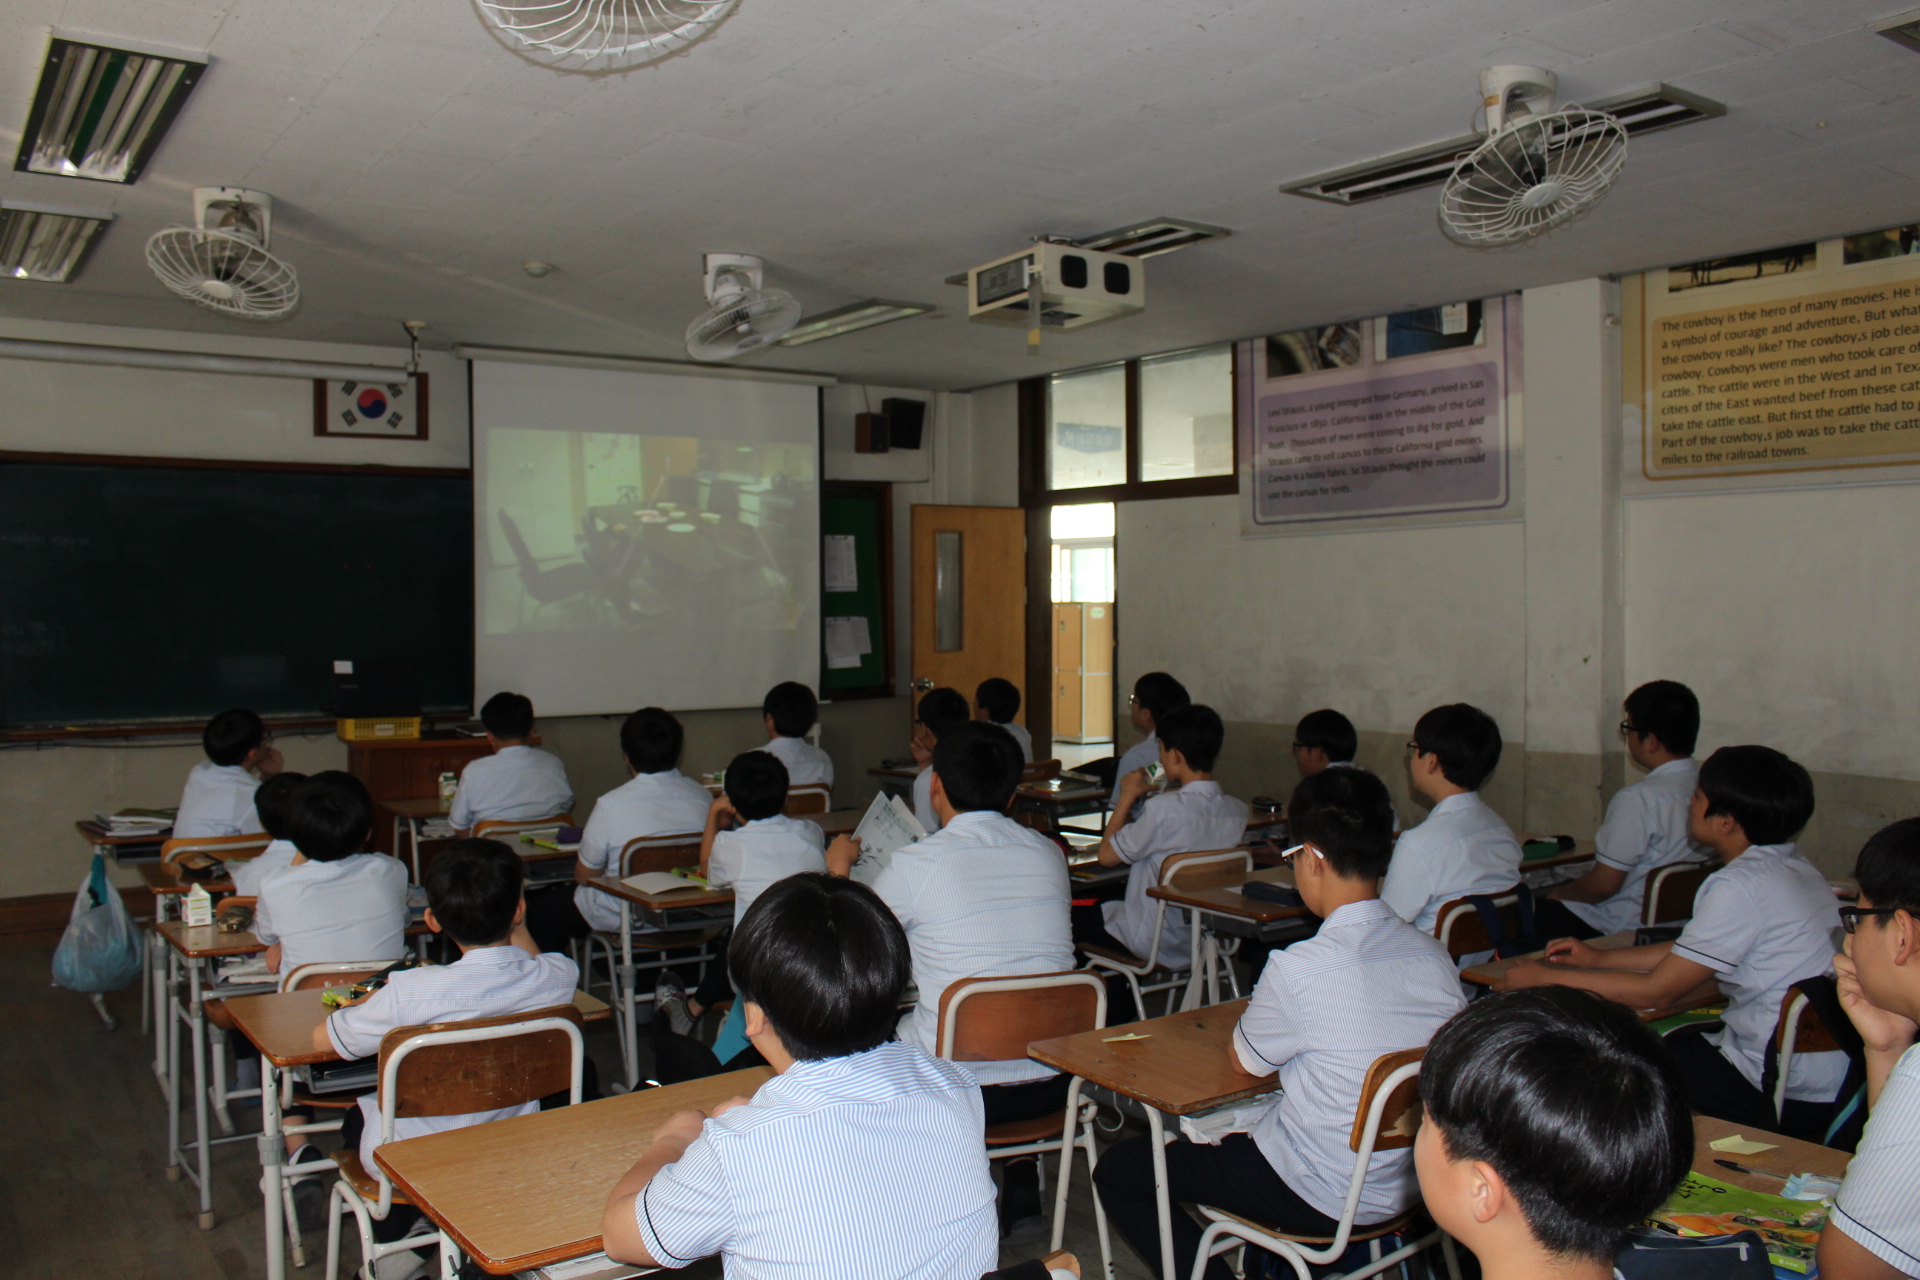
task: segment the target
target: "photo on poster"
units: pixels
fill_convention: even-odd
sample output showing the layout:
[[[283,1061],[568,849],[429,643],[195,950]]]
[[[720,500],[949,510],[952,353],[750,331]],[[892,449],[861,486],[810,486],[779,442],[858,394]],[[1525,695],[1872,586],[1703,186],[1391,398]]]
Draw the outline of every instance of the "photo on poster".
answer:
[[[1269,336],[1265,341],[1267,379],[1274,379],[1325,370],[1358,366],[1364,359],[1364,322],[1347,322],[1301,329]]]
[[[1777,276],[1812,268],[1815,262],[1816,245],[1813,241],[1750,253],[1704,260],[1669,268],[1667,272],[1667,289],[1668,293]]]
[[[1482,345],[1484,338],[1484,319],[1482,302],[1470,301],[1417,309],[1382,317],[1375,321],[1375,360],[1381,361]]]
[[[1847,265],[1902,257],[1920,253],[1920,224],[1910,224],[1868,233],[1843,237],[1843,263]]]

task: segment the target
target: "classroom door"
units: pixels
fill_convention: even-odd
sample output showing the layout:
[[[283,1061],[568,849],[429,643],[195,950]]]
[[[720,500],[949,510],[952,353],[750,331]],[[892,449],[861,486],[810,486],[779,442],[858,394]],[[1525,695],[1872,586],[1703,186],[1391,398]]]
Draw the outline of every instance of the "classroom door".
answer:
[[[911,646],[914,698],[937,686],[956,688],[970,703],[979,682],[996,675],[1024,685],[1025,671],[1025,510],[1018,508],[920,505],[912,507]],[[1027,721],[1025,700],[1035,692],[1023,689],[1022,724]]]

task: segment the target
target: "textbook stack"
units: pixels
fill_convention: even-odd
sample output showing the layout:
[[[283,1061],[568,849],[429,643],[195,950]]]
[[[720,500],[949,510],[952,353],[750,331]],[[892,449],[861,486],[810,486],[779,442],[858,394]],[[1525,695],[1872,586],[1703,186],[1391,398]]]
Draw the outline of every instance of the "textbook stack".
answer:
[[[172,827],[176,813],[174,809],[124,808],[111,813],[99,813],[95,815],[95,824],[103,835],[114,837],[150,837],[156,840],[162,839]]]

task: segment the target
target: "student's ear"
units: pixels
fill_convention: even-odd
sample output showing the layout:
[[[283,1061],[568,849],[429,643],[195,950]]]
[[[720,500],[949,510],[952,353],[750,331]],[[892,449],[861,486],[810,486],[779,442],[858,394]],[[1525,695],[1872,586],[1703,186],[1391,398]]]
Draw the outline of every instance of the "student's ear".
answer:
[[[1498,1172],[1486,1161],[1473,1161],[1468,1182],[1468,1192],[1471,1211],[1475,1222],[1484,1225],[1494,1220],[1511,1201],[1510,1194]]]
[[[524,922],[527,906],[523,893],[517,902],[512,922],[513,926],[521,926]]]
[[[947,797],[942,779],[939,773],[935,770],[930,772],[930,778],[929,795],[930,801],[936,802],[947,801]]]
[[[444,931],[432,908],[428,907],[424,912],[424,922],[432,933],[438,934]],[[520,916],[516,914],[515,923],[519,923]]]
[[[1896,934],[1890,939],[1893,963],[1898,966],[1920,963],[1920,923],[1913,914],[1903,909],[1892,916],[1884,918],[1884,928]]]
[[[766,1034],[772,1029],[762,1009],[753,1001],[744,1001],[743,1032],[749,1040]]]
[[[1189,767],[1183,753],[1177,749],[1162,745],[1161,750],[1164,754],[1169,769],[1176,768],[1185,770]]]

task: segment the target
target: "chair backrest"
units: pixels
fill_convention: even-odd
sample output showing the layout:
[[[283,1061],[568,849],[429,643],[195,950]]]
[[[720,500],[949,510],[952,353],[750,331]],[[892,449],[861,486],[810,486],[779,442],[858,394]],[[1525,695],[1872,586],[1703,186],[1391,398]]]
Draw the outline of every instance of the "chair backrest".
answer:
[[[1464,897],[1447,903],[1441,907],[1435,918],[1434,935],[1456,961],[1466,955],[1493,949],[1494,944],[1473,903]],[[1502,927],[1508,938],[1520,937],[1523,931],[1519,920],[1517,890],[1508,890],[1491,898],[1499,914]]]
[[[1720,866],[1717,862],[1696,863],[1674,863],[1658,868],[1647,877],[1643,895],[1642,925],[1650,925],[1692,918],[1695,895],[1704,879]]]
[[[788,796],[783,809],[783,814],[790,817],[829,812],[830,807],[831,787],[823,783],[797,784],[789,788]]]
[[[1350,1136],[1350,1147],[1358,1154],[1371,1127],[1375,1134],[1371,1149],[1375,1152],[1409,1147],[1413,1144],[1421,1118],[1418,1090],[1418,1067],[1426,1052],[1424,1047],[1384,1054],[1371,1064],[1364,1079]]]
[[[388,968],[394,962],[390,960],[369,961],[317,962],[296,966],[280,975],[279,991],[283,993],[298,990],[352,985]]]
[[[540,572],[538,565],[515,520],[502,507],[497,514],[503,533],[514,555],[521,574],[537,576]]]
[[[1160,864],[1160,886],[1190,889],[1222,887],[1243,882],[1253,869],[1251,852],[1246,847],[1221,850],[1195,851],[1170,855]]]
[[[677,867],[696,865],[699,861],[702,833],[682,833],[651,837],[639,837],[629,841],[623,847],[620,859],[621,878],[651,871],[669,871]]]
[[[1822,1052],[1841,1051],[1843,1047],[1821,1020],[1799,983],[1789,987],[1784,995],[1775,1034],[1782,1065],[1782,1076],[1791,1055]]]
[[[1063,769],[1062,762],[1057,759],[1031,761],[1023,767],[1019,783],[1024,785],[1047,781],[1059,777]]]
[[[530,820],[484,820],[477,822],[473,830],[474,837],[500,838],[534,830],[576,825],[570,813],[562,813],[545,818]]]
[[[582,1077],[582,1016],[575,1006],[568,1004],[506,1016],[390,1029],[382,1038],[379,1054],[383,1139],[390,1138],[392,1118],[461,1115],[521,1105],[567,1089],[578,1103]]]
[[[226,861],[243,861],[259,856],[274,838],[264,833],[244,833],[224,836],[172,838],[162,843],[161,856],[162,863],[171,864],[186,854],[198,852]]]
[[[956,980],[941,993],[936,1054],[954,1061],[1005,1061],[1025,1058],[1030,1043],[1099,1028],[1105,1025],[1106,987],[1100,976],[1086,969],[1003,977],[973,977]]]

